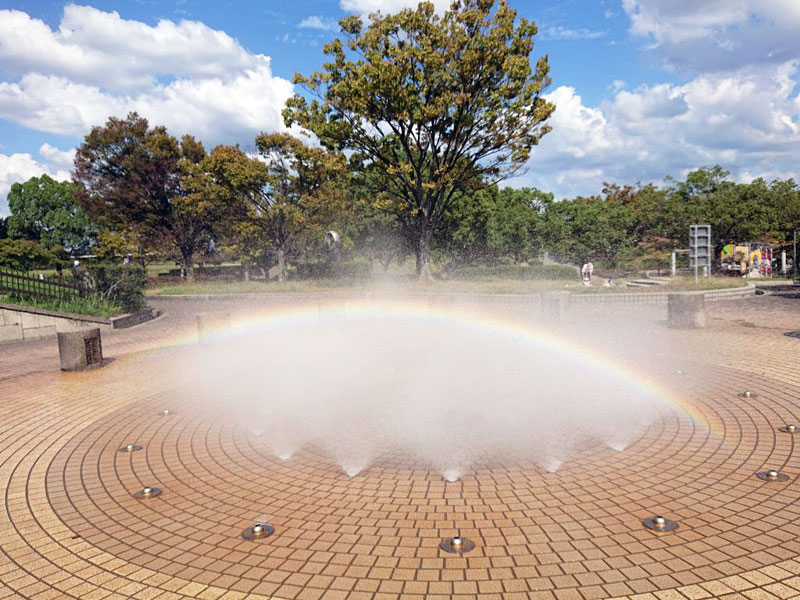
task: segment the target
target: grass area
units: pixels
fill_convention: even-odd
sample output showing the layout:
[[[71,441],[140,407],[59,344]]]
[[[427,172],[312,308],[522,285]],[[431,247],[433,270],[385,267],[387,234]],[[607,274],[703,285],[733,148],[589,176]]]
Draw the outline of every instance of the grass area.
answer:
[[[696,285],[693,278],[679,276],[670,279],[669,283],[663,285],[641,286],[625,286],[625,280],[614,280],[614,287],[604,287],[602,278],[594,278],[592,287],[580,285],[579,293],[655,293],[709,290],[715,290],[744,287],[754,281],[739,278],[725,277],[713,277],[710,281],[701,277]]]
[[[554,280],[518,280],[503,278],[484,278],[476,280],[436,280],[422,283],[412,277],[388,276],[367,281],[322,279],[312,280],[290,280],[282,283],[257,281],[243,282],[201,282],[148,288],[147,295],[202,295],[227,294],[318,293],[346,293],[370,291],[382,292],[455,293],[500,294],[531,294],[556,291],[575,293],[642,293],[711,290],[742,287],[753,281],[724,277],[716,277],[709,281],[701,279],[696,286],[692,277],[677,277],[666,285],[643,287],[627,287],[622,280],[615,280],[612,288],[603,287],[603,279],[595,278],[591,287],[583,286],[577,276],[574,281]]]
[[[0,296],[0,302],[22,306],[70,313],[109,318],[126,313],[121,307],[110,302],[91,297],[72,300],[35,299],[13,295]]]
[[[368,291],[439,293],[472,293],[515,294],[535,293],[581,287],[579,281],[568,283],[561,281],[517,281],[505,279],[473,281],[453,281],[455,280],[423,282],[405,278],[378,278],[370,281],[340,280],[303,280],[267,283],[260,281],[224,283],[206,282],[191,284],[182,284],[148,289],[147,295],[229,294],[288,293],[340,293]]]

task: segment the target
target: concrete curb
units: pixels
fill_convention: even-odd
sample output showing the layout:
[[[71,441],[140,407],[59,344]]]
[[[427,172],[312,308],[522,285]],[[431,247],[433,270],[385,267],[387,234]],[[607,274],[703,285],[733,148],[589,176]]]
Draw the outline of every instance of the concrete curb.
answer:
[[[108,319],[100,317],[55,311],[51,310],[12,304],[0,303],[0,343],[24,341],[47,338],[55,338],[59,332],[69,332],[89,327],[98,327],[102,330],[107,330],[128,328],[153,319],[158,315],[156,309],[150,308]]]
[[[350,300],[355,299],[407,298],[424,299],[449,298],[482,299],[492,299],[498,301],[519,299],[540,300],[543,295],[567,294],[569,304],[616,303],[667,303],[669,294],[703,295],[706,301],[712,301],[745,298],[755,295],[756,287],[753,283],[744,287],[715,290],[707,290],[680,292],[671,291],[630,293],[572,293],[559,291],[530,294],[447,293],[443,292],[400,292],[396,293],[362,292],[281,293],[213,294],[197,294],[150,296],[148,298],[160,301],[200,300],[209,301],[215,300],[254,299],[270,302],[285,300],[342,299]]]

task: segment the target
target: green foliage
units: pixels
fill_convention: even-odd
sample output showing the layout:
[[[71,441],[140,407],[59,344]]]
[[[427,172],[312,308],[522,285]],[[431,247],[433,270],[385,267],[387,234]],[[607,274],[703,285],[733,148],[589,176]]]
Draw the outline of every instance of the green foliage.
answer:
[[[377,261],[385,273],[393,262],[401,263],[407,255],[409,250],[402,223],[404,205],[391,195],[385,192],[382,183],[382,175],[379,169],[371,168],[353,173],[347,180],[348,210],[342,211],[338,218],[331,228],[341,234],[342,251],[344,255],[354,252],[359,254],[371,264]]]
[[[213,227],[221,222],[220,205],[215,199],[214,181],[207,171],[207,157],[202,144],[187,134],[179,142],[160,126],[150,128],[147,120],[131,112],[125,120],[111,117],[103,127],[94,127],[76,152],[74,181],[79,184],[78,198],[85,210],[114,235],[106,236],[115,248],[139,247],[136,255],[143,256],[148,248],[158,248],[181,262],[191,280],[193,276],[194,257],[197,253],[209,249]]]
[[[576,280],[580,275],[575,268],[562,265],[552,265],[534,264],[530,266],[512,265],[478,266],[464,267],[456,270],[453,275],[454,279],[470,280],[483,279],[545,280]]]
[[[366,27],[357,15],[340,21],[343,37],[325,45],[324,52],[330,58],[321,71],[308,77],[297,75],[294,80],[316,98],[309,103],[301,94],[289,99],[284,114],[287,127],[296,123],[314,132],[326,147],[353,150],[353,161],[378,166],[385,172],[386,190],[407,206],[403,215],[408,237],[414,241],[419,276],[429,276],[430,240],[450,206],[485,180],[497,181],[514,173],[529,159],[531,149],[550,128],[544,124],[554,109],[541,95],[550,81],[546,56],[530,64],[536,24],[520,18],[501,0],[495,9],[494,0],[463,0],[439,17],[430,2],[421,2],[416,9],[373,15]]]
[[[576,264],[581,264],[586,261],[601,262],[610,267],[616,267],[620,261],[628,257],[633,249],[633,235],[635,224],[635,215],[629,207],[612,201],[608,198],[596,197],[578,198],[553,204],[551,208],[553,215],[563,223],[562,235],[551,240],[550,249],[553,254]]]
[[[305,145],[300,139],[284,133],[262,134],[254,141],[264,161],[249,157],[236,147],[217,147],[211,154],[207,163],[207,170],[214,179],[216,199],[228,206],[229,219],[242,246],[243,253],[256,260],[266,247],[277,256],[280,281],[287,277],[287,259],[298,253],[300,247],[321,239],[325,231],[341,212],[345,203],[343,192],[346,174],[346,163],[344,155]]]
[[[57,261],[56,254],[35,241],[19,239],[0,239],[0,269],[6,269],[25,272],[35,268],[51,268]]]
[[[144,290],[147,281],[145,269],[135,266],[123,266],[115,264],[108,264],[98,263],[90,265],[87,269],[81,269],[76,276],[90,291],[98,300],[118,306],[128,312],[138,310],[145,307]]]
[[[0,239],[4,239],[8,237],[7,230],[7,219],[2,217],[0,217]]]
[[[45,174],[39,177],[34,177],[23,183],[16,183],[12,185],[7,197],[11,215],[7,220],[8,236],[37,242],[48,248],[61,247],[71,254],[79,255],[87,252],[92,244],[96,228],[79,204],[75,195],[76,185],[68,181],[57,182]]]
[[[363,259],[357,259],[348,261],[336,262],[326,261],[298,262],[296,265],[297,276],[302,279],[336,279],[361,280],[370,278],[371,274],[371,266],[369,262]]]
[[[76,298],[68,300],[44,299],[10,294],[7,299],[9,303],[48,310],[52,310],[61,312],[110,318],[124,313],[125,309],[114,302],[95,296],[89,296],[82,298]]]

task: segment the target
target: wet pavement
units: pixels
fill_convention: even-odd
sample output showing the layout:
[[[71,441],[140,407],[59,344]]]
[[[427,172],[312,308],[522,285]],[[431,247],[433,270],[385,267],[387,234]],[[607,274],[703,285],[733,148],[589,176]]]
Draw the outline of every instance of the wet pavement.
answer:
[[[776,427],[800,421],[800,340],[784,334],[800,329],[800,299],[770,295],[709,304],[709,328],[689,331],[666,330],[666,306],[637,307],[635,316],[625,307],[583,307],[580,323],[618,322],[620,328],[653,328],[681,368],[679,374],[670,363],[636,366],[670,392],[655,422],[622,453],[599,444],[572,457],[554,474],[531,464],[479,465],[456,483],[445,483],[440,473],[400,456],[385,456],[352,480],[320,452],[305,448],[285,462],[274,457],[203,391],[180,379],[181,364],[197,345],[196,314],[229,311],[235,321],[255,313],[272,314],[298,302],[313,310],[326,300],[317,298],[157,299],[152,303],[164,316],[136,328],[103,333],[104,355],[112,361],[100,371],[61,373],[54,339],[0,346],[0,475],[5,497],[0,519],[0,598],[264,598],[343,599],[424,598],[671,599],[800,598],[800,450],[795,435],[778,432]],[[535,319],[538,308],[519,300],[488,303],[487,310]],[[456,532],[476,543],[475,549],[463,556],[442,551],[440,541]],[[677,531],[659,534],[642,527],[642,520],[657,513],[680,522]],[[275,525],[274,535],[254,542],[240,537],[243,529],[261,519]],[[761,481],[755,473],[774,468],[789,475],[788,482]],[[148,485],[165,490],[159,497],[138,500],[132,494]],[[141,452],[118,452],[127,443],[142,444]],[[746,388],[758,397],[738,396]]]

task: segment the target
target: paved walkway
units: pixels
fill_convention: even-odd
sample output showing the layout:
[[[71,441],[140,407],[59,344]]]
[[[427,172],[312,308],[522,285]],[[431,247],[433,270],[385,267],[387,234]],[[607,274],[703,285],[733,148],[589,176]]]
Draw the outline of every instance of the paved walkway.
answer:
[[[542,598],[560,600],[629,597],[645,600],[800,598],[800,467],[794,435],[776,432],[776,426],[800,421],[800,340],[783,334],[800,328],[800,300],[773,296],[710,304],[711,327],[696,332],[664,329],[665,307],[588,308],[566,320],[591,338],[592,323],[615,324],[621,336],[633,329],[656,332],[669,361],[639,367],[671,391],[685,409],[665,407],[658,420],[622,454],[600,445],[578,454],[552,475],[533,465],[484,466],[453,484],[402,457],[388,457],[351,480],[321,454],[307,448],[285,462],[275,459],[202,390],[178,376],[196,338],[195,314],[224,310],[239,316],[280,308],[258,300],[156,300],[164,317],[133,329],[103,334],[104,354],[115,360],[101,371],[61,374],[54,340],[0,346],[0,477],[5,501],[0,513],[0,598],[226,598],[380,599],[387,598]],[[681,522],[677,532],[657,535],[643,528],[640,519],[660,512]],[[456,530],[478,544],[464,556],[445,554],[438,543]],[[263,515],[277,527],[274,536],[255,542],[241,539],[242,530]],[[486,310],[526,319],[536,308],[494,305]],[[770,467],[789,474],[787,482],[763,482],[754,474]],[[138,501],[131,493],[150,484],[164,489],[162,496]],[[117,452],[127,442],[141,443],[145,450],[129,454]],[[759,397],[739,398],[742,389],[757,391]],[[672,368],[674,358],[682,365],[680,375]]]

